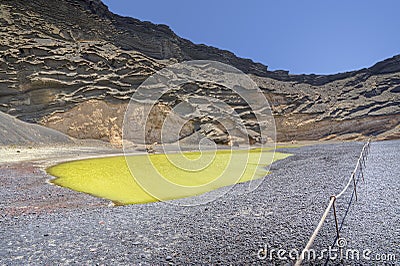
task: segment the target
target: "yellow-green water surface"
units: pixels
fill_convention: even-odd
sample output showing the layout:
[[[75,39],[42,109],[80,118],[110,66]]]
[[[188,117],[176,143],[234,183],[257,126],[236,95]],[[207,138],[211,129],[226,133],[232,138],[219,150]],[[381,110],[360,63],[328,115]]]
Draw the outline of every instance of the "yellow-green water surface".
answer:
[[[125,156],[90,159],[69,162],[60,164],[47,169],[48,173],[56,177],[52,182],[57,185],[111,200],[118,204],[127,204],[144,203],[182,198],[201,194],[225,186],[261,178],[268,174],[265,168],[269,163],[288,157],[290,154],[279,153],[266,150],[255,149],[253,150],[240,150],[232,151],[222,150],[214,152],[191,152],[171,154],[136,155],[124,157]]]

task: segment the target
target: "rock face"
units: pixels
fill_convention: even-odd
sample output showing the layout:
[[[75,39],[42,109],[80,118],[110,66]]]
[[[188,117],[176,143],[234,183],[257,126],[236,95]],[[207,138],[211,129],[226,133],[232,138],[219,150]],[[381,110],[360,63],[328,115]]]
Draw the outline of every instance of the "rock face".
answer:
[[[39,123],[78,138],[88,138],[103,139],[117,145],[121,144],[121,130],[124,112],[131,95],[146,78],[166,66],[176,62],[200,59],[220,61],[231,65],[251,75],[269,101],[275,117],[278,141],[328,139],[360,139],[366,136],[374,136],[381,139],[399,138],[400,116],[400,55],[381,62],[367,69],[333,75],[292,75],[284,71],[268,71],[266,66],[236,57],[233,53],[202,45],[196,45],[175,35],[167,26],[154,24],[112,14],[104,4],[97,0],[57,0],[53,1],[1,0],[0,8],[0,110],[26,121]],[[252,115],[236,95],[215,84],[191,84],[163,98],[163,105],[150,123],[158,125],[167,112],[187,96],[206,95],[230,100],[230,105],[246,120],[250,122]],[[184,129],[186,135],[193,133],[205,135],[225,145],[229,140],[217,121],[202,119]],[[152,140],[157,141],[159,134],[157,126],[148,130]],[[255,134],[248,139],[256,140],[257,130],[248,126]]]
[[[267,96],[275,114],[275,119],[280,139],[328,139],[332,138],[347,139],[356,139],[363,136],[375,136],[379,138],[394,138],[398,133],[398,127],[400,120],[400,95],[397,91],[400,83],[400,72],[392,73],[370,74],[372,70],[368,69],[363,71],[355,72],[352,77],[336,80],[323,85],[316,86],[304,83],[291,82],[281,83],[272,79],[253,77],[261,88],[265,88]],[[391,134],[380,135],[397,127]],[[394,58],[388,61],[399,63],[399,58]]]
[[[121,130],[123,115],[127,104],[112,104],[97,100],[89,100],[78,104],[66,112],[55,113],[42,119],[41,123],[51,128],[56,129],[69,135],[75,138],[82,139],[88,138],[104,140],[116,146],[120,146],[122,137]]]

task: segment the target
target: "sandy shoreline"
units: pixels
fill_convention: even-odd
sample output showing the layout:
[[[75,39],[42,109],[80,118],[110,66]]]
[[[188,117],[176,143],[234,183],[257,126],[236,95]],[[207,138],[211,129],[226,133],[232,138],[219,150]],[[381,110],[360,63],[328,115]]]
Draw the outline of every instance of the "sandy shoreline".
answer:
[[[204,205],[184,207],[163,203],[110,207],[108,201],[44,183],[48,177],[41,171],[40,160],[0,164],[0,256],[0,264],[102,264],[166,265],[172,262],[178,264],[256,264],[271,262],[257,259],[257,252],[262,245],[267,244],[274,248],[302,248],[319,220],[330,195],[341,190],[359,154],[362,143],[339,143],[308,146],[296,149],[281,149],[295,155],[271,165],[272,174],[266,177],[260,187],[251,193],[240,194],[245,184],[235,186],[233,192]],[[400,213],[397,207],[399,186],[394,165],[399,159],[397,149],[400,141],[372,143],[365,183],[359,188],[359,201],[352,204],[343,227],[343,235],[348,241],[350,247],[369,248],[375,252],[384,251],[400,254],[398,248]],[[321,249],[331,244],[335,235],[333,216],[329,218],[315,243],[315,248]],[[347,208],[343,201],[337,208],[341,219]],[[214,197],[212,191],[198,197]],[[62,158],[66,158],[77,151],[73,149]],[[196,202],[196,197],[184,200]],[[276,258],[271,263],[281,264]],[[369,263],[358,262],[364,266]],[[320,261],[312,265],[320,265]]]
[[[80,143],[72,144],[64,144],[48,146],[28,146],[30,145],[20,146],[15,145],[7,146],[0,146],[0,165],[14,164],[20,162],[35,162],[46,167],[65,161],[85,159],[101,157],[124,155],[123,149],[114,147],[102,141],[81,141]],[[286,147],[294,147],[324,144],[342,143],[337,141],[326,141],[322,142],[318,141],[301,141],[294,143],[277,143],[275,144],[278,148],[283,146]],[[139,147],[129,152],[133,154],[145,154],[145,147]],[[166,149],[170,152],[176,152],[176,148],[171,148],[176,146],[166,146]],[[184,151],[196,150],[196,147],[186,147]],[[156,147],[156,152],[163,152],[161,147],[160,146]],[[253,147],[246,147],[234,148],[237,149],[247,149]],[[228,145],[227,147],[220,147],[218,148],[229,149]]]
[[[6,215],[11,213],[17,215],[26,213],[47,212],[61,211],[66,208],[76,208],[94,205],[97,206],[114,206],[113,202],[109,200],[96,197],[57,186],[51,182],[55,177],[48,174],[46,169],[57,164],[72,161],[96,158],[118,156],[125,156],[124,152],[122,148],[116,148],[102,141],[89,140],[89,141],[84,140],[69,144],[63,144],[48,146],[41,145],[37,146],[18,146],[14,145],[8,146],[0,146],[0,174],[3,170],[3,179],[9,179],[14,186],[4,188],[9,191],[18,191],[12,204],[8,205],[4,203],[0,205],[0,209],[5,210]],[[276,147],[293,147],[326,144],[330,142],[318,142],[305,141],[293,143],[276,143]],[[18,188],[19,182],[24,182],[37,184],[33,187],[28,186],[21,191]],[[131,155],[138,155],[145,154],[144,147],[140,147],[132,151]],[[50,202],[44,195],[51,194],[55,190],[54,202]],[[28,180],[19,181],[18,178],[27,175]],[[161,147],[157,147],[157,152],[162,152]],[[187,151],[193,149],[186,147]],[[246,147],[242,147],[239,149],[246,149]],[[170,152],[177,152],[172,149]],[[4,173],[5,169],[9,171]]]

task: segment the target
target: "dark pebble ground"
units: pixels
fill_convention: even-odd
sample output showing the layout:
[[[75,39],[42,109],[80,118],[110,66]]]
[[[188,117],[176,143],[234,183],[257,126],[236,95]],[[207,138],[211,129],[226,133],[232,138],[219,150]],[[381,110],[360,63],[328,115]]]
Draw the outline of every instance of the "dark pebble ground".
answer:
[[[52,265],[65,264],[88,265],[207,265],[211,264],[234,265],[293,265],[293,260],[280,260],[276,252],[269,258],[272,249],[296,249],[301,251],[317,224],[328,203],[330,195],[338,193],[344,186],[353,170],[363,143],[344,143],[340,144],[324,144],[293,149],[283,149],[295,155],[276,163],[271,168],[272,174],[267,176],[258,189],[243,196],[239,193],[247,184],[237,185],[232,193],[204,205],[185,207],[163,203],[117,207],[107,207],[105,201],[46,184],[46,191],[36,189],[42,185],[33,182],[44,182],[46,177],[34,168],[21,176],[20,180],[10,177],[16,170],[11,167],[0,167],[0,211],[0,265]],[[399,205],[400,141],[388,141],[372,143],[364,182],[358,182],[358,201],[353,201],[342,226],[341,235],[347,242],[346,248],[357,249],[362,253],[364,249],[372,250],[368,255],[371,259],[348,259],[327,261],[328,265],[400,265],[400,209]],[[334,243],[336,234],[332,211],[313,246],[318,252]],[[21,205],[20,196],[28,197],[22,187],[28,183],[32,184],[32,192],[47,194],[42,201],[26,199],[29,211],[21,212],[14,205]],[[347,208],[351,195],[351,190],[336,202],[340,225]],[[394,261],[372,261],[376,255],[391,254],[396,256]],[[213,198],[214,193],[208,193],[199,197],[182,201],[195,203],[201,199]],[[259,259],[256,255],[262,246],[268,246],[266,259]],[[303,264],[324,265],[326,259],[317,259]],[[52,198],[56,199],[53,207]]]

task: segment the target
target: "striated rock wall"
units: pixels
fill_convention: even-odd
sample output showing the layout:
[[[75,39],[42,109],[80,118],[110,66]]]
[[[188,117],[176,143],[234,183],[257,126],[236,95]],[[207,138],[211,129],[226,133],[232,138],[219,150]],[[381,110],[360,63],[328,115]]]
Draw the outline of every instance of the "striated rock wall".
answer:
[[[57,112],[45,117],[40,122],[48,127],[49,127],[65,133],[73,137],[80,139],[98,139],[106,141],[116,146],[121,146],[122,132],[121,128],[126,105],[127,104],[112,104],[97,100],[89,100],[78,104],[65,112]]]
[[[78,138],[93,138],[105,140],[117,145],[121,143],[121,128],[125,108],[131,95],[146,78],[167,65],[184,60],[197,59],[215,60],[232,65],[249,74],[262,90],[272,106],[276,121],[279,141],[327,139],[358,139],[369,136],[385,139],[399,138],[400,108],[400,55],[378,63],[370,68],[357,71],[326,76],[316,75],[291,75],[284,71],[267,71],[267,67],[235,56],[230,52],[203,45],[196,45],[177,36],[165,25],[157,25],[112,14],[100,1],[88,0],[57,0],[53,1],[1,0],[0,8],[0,110],[26,121],[39,123]],[[243,117],[249,130],[256,131],[251,120],[253,116],[247,105],[231,92],[215,84],[193,84],[175,91],[163,99],[163,105],[159,107],[160,115],[150,118],[156,127],[169,110],[187,96],[205,95],[224,99]],[[204,119],[196,121],[197,125],[188,125],[184,134],[196,133],[207,135],[220,143],[228,143],[227,137],[216,121]],[[153,127],[149,132],[149,141],[159,141],[159,132]]]
[[[400,72],[366,76],[361,72],[351,77],[334,81],[323,85],[317,86],[304,83],[290,82],[283,83],[272,79],[266,78],[252,77],[264,91],[273,109],[280,140],[339,138],[340,134],[357,138],[364,136],[375,136],[379,138],[393,138],[398,135],[398,130],[393,130],[391,134],[379,137],[378,136],[395,128],[400,122],[400,95],[398,91],[400,87]]]

